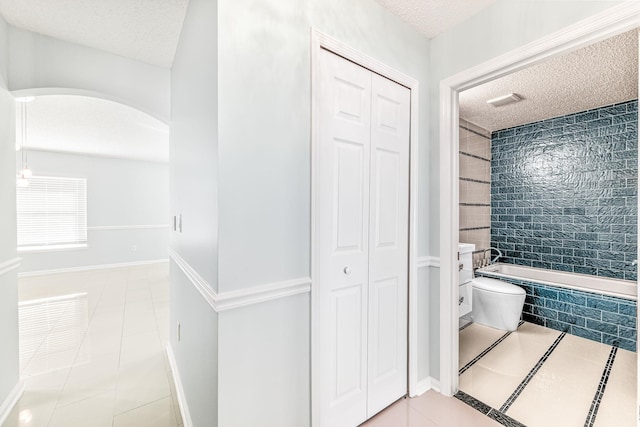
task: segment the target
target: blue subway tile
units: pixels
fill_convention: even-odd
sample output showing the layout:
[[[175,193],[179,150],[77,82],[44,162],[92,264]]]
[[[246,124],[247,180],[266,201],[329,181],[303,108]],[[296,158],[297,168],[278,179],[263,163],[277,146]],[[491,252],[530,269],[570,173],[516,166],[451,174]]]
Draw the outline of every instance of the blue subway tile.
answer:
[[[602,321],[630,328],[634,328],[636,325],[636,320],[634,317],[622,315],[614,313],[606,312],[602,311]]]
[[[539,287],[535,288],[537,289],[534,289],[535,296],[551,299],[557,300],[558,298],[558,291]]]
[[[586,319],[586,327],[593,330],[604,333],[614,335],[618,335],[618,326],[614,324],[599,321],[591,319]]]
[[[570,303],[571,304],[583,306],[586,305],[586,297],[584,296],[573,293],[560,292],[558,295],[558,300],[564,302]]]
[[[635,304],[628,304],[620,303],[619,306],[619,313],[623,315],[631,316],[635,316],[637,312],[637,309]]]
[[[535,306],[537,307],[534,307],[534,314],[535,314],[546,319],[548,319],[557,320],[558,316],[558,312],[554,310],[540,307]]]
[[[573,308],[573,314],[584,317],[596,320],[602,320],[602,311],[595,309],[576,305]]]
[[[621,338],[617,335],[611,335],[603,332],[602,337],[602,343],[616,347],[620,347]]]
[[[587,298],[587,306],[593,308],[599,309],[603,311],[608,311],[614,313],[618,313],[619,306],[616,302],[600,299],[602,298]]]
[[[637,340],[637,330],[632,328],[628,328],[621,326],[619,326],[619,336],[628,339],[633,340]]]
[[[545,299],[545,302],[544,307],[552,309],[561,312],[568,313],[572,313],[572,305],[568,303],[557,301],[559,300]]]
[[[524,321],[532,323],[539,325],[544,326],[544,319],[536,315],[528,313],[523,313],[522,317]]]
[[[583,317],[578,316],[562,312],[558,312],[558,321],[573,325],[578,326],[584,327],[586,324],[586,319]]]
[[[602,342],[602,333],[595,331],[576,326],[572,326],[570,330],[570,334],[574,335],[592,340],[599,342]]]
[[[636,341],[627,340],[622,338],[619,338],[618,347],[632,352],[636,352],[637,348]]]
[[[569,332],[571,328],[571,325],[557,320],[545,319],[545,326],[552,329],[564,332]]]

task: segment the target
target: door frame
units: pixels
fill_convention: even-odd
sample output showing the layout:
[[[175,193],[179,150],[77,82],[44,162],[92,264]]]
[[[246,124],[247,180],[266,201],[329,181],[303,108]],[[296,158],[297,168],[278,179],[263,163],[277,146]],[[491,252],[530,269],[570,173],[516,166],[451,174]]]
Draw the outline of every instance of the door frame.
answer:
[[[514,50],[440,81],[440,142],[440,271],[440,386],[442,395],[453,396],[458,390],[458,354],[459,350],[458,331],[458,285],[459,281],[457,264],[459,217],[458,161],[459,141],[458,123],[459,119],[459,92],[472,88],[536,64],[555,56],[561,55],[636,28],[640,26],[640,2],[625,2]]]
[[[311,28],[311,213],[311,357],[311,426],[317,426],[319,421],[319,370],[316,361],[320,356],[319,345],[319,290],[316,282],[319,258],[316,211],[319,185],[318,169],[320,136],[319,111],[320,53],[322,49],[329,51],[407,88],[411,91],[410,111],[409,186],[409,236],[408,269],[408,394],[414,397],[417,393],[417,365],[418,357],[417,344],[418,340],[417,329],[417,240],[418,178],[418,126],[419,84],[417,80],[400,72],[377,60],[358,51],[334,38]]]

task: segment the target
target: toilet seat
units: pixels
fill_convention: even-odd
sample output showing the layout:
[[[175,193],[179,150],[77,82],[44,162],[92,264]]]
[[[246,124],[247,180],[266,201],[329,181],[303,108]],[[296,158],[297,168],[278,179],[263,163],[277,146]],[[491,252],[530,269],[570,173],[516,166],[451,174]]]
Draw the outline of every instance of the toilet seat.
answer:
[[[484,277],[477,277],[472,280],[473,288],[480,289],[486,291],[504,294],[517,295],[525,295],[525,290],[522,288],[516,285],[496,279]]]

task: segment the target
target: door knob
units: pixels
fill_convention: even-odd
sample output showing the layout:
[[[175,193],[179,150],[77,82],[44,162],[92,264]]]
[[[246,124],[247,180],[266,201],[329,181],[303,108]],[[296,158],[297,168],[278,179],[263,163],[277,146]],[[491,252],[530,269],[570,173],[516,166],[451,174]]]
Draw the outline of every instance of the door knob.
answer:
[[[351,270],[349,266],[345,266],[343,270],[344,274],[348,275],[349,274],[351,273]]]

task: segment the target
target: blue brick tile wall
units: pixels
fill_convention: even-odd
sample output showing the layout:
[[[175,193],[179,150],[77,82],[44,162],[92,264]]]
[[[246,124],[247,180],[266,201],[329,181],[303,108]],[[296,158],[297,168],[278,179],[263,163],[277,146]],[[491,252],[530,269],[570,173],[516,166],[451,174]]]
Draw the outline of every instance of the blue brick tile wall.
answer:
[[[504,262],[536,267],[608,277],[636,280],[636,268],[631,266],[631,261],[637,258],[637,152],[638,101],[636,100],[494,132],[492,136],[491,189],[491,243],[505,254]]]
[[[636,351],[637,332],[636,325],[636,302],[631,300],[582,291],[574,290],[527,281],[497,277],[489,273],[477,271],[476,275],[498,278],[521,287],[526,291],[526,297],[523,312],[523,320],[543,326],[631,351]]]

